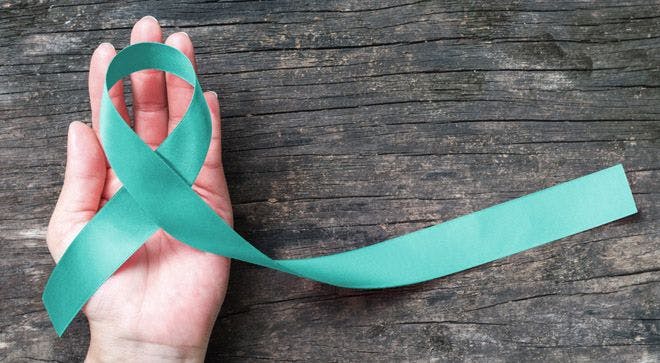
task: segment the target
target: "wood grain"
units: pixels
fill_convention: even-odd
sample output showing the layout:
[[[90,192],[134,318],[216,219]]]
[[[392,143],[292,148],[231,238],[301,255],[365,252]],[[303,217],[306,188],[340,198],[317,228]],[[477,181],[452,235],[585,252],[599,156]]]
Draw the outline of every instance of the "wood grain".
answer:
[[[207,361],[390,361],[394,360],[449,361],[660,361],[660,239],[658,235],[660,143],[660,1],[550,1],[546,2],[416,1],[209,2],[203,1],[60,2],[10,1],[0,5],[0,224],[0,361],[82,361],[89,340],[85,321],[79,317],[62,339],[55,336],[39,298],[53,264],[44,243],[45,228],[60,189],[64,167],[66,126],[73,120],[89,121],[86,73],[92,50],[103,40],[124,48],[133,22],[146,14],[157,16],[167,33],[186,30],[196,43],[201,84],[222,96],[224,162],[235,210],[237,230],[273,257],[286,258],[320,255],[363,246],[427,226],[619,163],[624,163],[640,211],[638,215],[514,256],[423,284],[381,291],[362,291],[334,288],[238,262],[233,265],[229,294],[214,330]]]

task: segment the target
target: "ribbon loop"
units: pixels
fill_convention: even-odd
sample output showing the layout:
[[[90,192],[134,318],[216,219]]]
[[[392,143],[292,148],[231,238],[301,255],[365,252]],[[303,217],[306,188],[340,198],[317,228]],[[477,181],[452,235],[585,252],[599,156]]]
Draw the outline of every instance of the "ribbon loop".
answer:
[[[618,165],[430,227],[359,249],[320,257],[286,260],[273,260],[250,244],[225,223],[191,188],[204,162],[211,138],[211,117],[193,67],[187,57],[174,48],[158,43],[139,43],[124,49],[116,55],[108,69],[101,107],[100,130],[102,145],[111,165],[123,186],[81,231],[68,248],[53,271],[44,289],[43,302],[57,333],[61,335],[88,299],[153,233],[162,228],[181,242],[201,250],[252,263],[333,285],[352,288],[382,288],[413,284],[457,272],[601,225],[635,213],[637,209],[622,166]],[[141,69],[159,69],[176,75],[193,85],[194,91],[188,110],[178,125],[157,149],[153,150],[138,137],[114,108],[107,90],[121,78]]]
[[[186,112],[177,126],[156,150],[156,154],[191,185],[202,167],[211,138],[211,117],[200,85],[195,75],[193,67],[189,59],[175,48],[159,43],[146,42],[134,47],[129,47],[118,53],[108,67],[101,108],[101,139],[109,161],[124,186],[131,185],[137,189],[142,189],[144,168],[154,164],[153,152],[133,131],[122,119],[108,95],[109,88],[122,78],[142,69],[157,69],[171,73],[181,78],[193,86],[193,95]],[[126,162],[125,152],[131,152],[130,162]],[[126,147],[106,147],[110,143]]]

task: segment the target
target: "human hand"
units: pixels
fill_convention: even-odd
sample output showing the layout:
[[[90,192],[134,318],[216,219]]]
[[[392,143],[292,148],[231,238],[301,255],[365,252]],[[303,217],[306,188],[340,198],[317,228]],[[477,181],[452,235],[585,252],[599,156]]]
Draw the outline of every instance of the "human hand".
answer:
[[[91,337],[87,361],[117,360],[130,361],[202,361],[213,325],[225,296],[229,272],[230,259],[194,249],[159,230],[96,292],[82,310],[89,321]],[[89,91],[92,114],[92,129],[80,122],[73,122],[68,129],[67,162],[63,187],[48,227],[47,242],[53,258],[58,262],[70,243],[84,226],[122,185],[108,165],[99,141],[99,115],[106,70],[116,51],[109,43],[103,43],[95,51],[91,60],[89,75]],[[135,132],[154,149],[161,143],[184,115],[193,93],[193,87],[175,76],[154,70],[146,70],[131,74]],[[231,205],[221,161],[219,101],[215,92],[204,92],[212,117],[212,139],[206,160],[192,188],[229,224],[233,225]],[[145,17],[136,23],[131,32],[131,44],[145,41],[162,42],[162,31],[155,17]],[[186,33],[174,33],[164,42],[181,50],[195,65],[193,45]],[[121,81],[108,92],[115,106],[125,119],[129,120]]]

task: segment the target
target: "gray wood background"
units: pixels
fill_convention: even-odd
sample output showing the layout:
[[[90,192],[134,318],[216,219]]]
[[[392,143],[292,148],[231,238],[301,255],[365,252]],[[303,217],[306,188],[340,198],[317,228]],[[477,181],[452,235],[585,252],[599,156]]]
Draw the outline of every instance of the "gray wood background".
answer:
[[[74,2],[10,1],[0,5],[0,361],[81,361],[87,348],[88,334],[85,320],[79,317],[62,339],[55,336],[39,298],[53,264],[44,243],[45,229],[61,185],[64,167],[66,126],[73,120],[90,120],[86,83],[89,56],[98,43],[109,40],[119,48],[127,45],[131,25],[144,15],[155,15],[168,33],[186,30],[195,41],[202,86],[221,94],[225,166],[235,209],[237,230],[273,257],[288,258],[326,254],[362,246],[424,227],[619,163],[624,163],[640,211],[638,215],[526,252],[427,283],[383,291],[355,291],[326,286],[243,263],[234,263],[228,296],[214,331],[208,354],[208,361],[306,360],[311,361],[417,360],[424,361],[660,361],[660,239],[658,235],[660,142],[660,1],[549,1],[545,2],[417,1],[340,1],[233,2],[187,1]]]

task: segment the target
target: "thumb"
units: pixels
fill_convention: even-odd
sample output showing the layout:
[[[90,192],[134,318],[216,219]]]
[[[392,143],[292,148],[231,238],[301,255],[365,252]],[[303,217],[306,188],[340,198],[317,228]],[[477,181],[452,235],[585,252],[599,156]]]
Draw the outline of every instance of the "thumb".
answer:
[[[58,261],[74,237],[82,228],[98,211],[107,173],[104,153],[93,130],[81,122],[74,122],[69,125],[67,147],[67,159],[63,186],[57,203],[50,220],[47,235],[48,247],[54,259]]]

